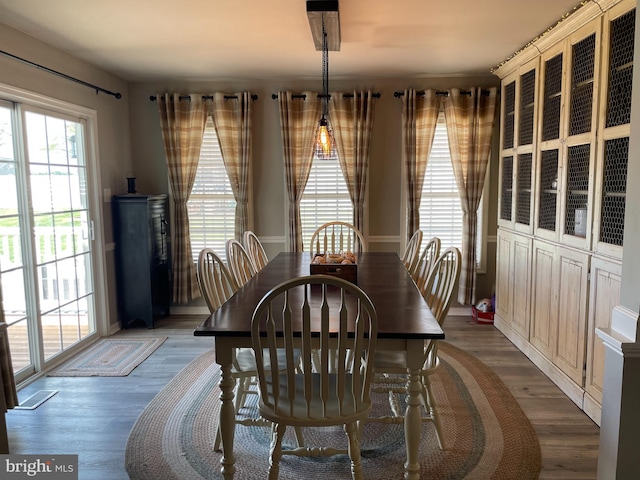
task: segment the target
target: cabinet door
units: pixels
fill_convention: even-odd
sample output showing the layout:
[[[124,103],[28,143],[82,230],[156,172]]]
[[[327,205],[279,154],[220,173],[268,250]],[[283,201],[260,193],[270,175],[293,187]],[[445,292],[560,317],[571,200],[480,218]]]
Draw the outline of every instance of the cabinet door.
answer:
[[[554,329],[556,335],[554,349],[553,362],[578,385],[584,386],[584,372],[586,357],[585,353],[588,297],[588,280],[590,256],[580,251],[559,247],[557,251],[554,280],[554,287],[557,293],[557,324]]]
[[[542,92],[540,106],[541,110],[540,119],[540,143],[537,160],[536,201],[534,233],[538,237],[557,241],[557,232],[559,203],[558,196],[560,159],[564,157],[565,144],[561,142],[564,125],[561,121],[564,109],[564,45],[559,45],[544,53],[541,60],[541,66]]]
[[[512,307],[512,328],[525,339],[529,340],[530,314],[531,269],[531,264],[532,240],[526,237],[514,234],[512,248],[513,252],[512,271],[511,282],[513,286]]]
[[[612,311],[619,303],[621,279],[621,264],[593,257],[591,264],[591,276],[587,348],[587,365],[585,385],[585,391],[599,403],[601,404],[604,368],[605,347],[595,333],[596,328],[606,329],[611,326]]]
[[[554,266],[556,257],[557,247],[546,243],[534,240],[533,244],[532,261],[531,317],[530,342],[546,357],[551,360],[553,356],[553,348],[555,337],[555,328],[557,316],[557,289],[554,283]]]
[[[597,156],[596,191],[594,206],[594,251],[621,259],[624,236],[624,222],[626,202],[628,153],[629,145],[632,83],[633,71],[635,19],[635,8],[630,8],[629,3],[624,2],[615,6],[607,12],[604,18],[603,35],[603,56],[601,81],[603,88],[600,105],[599,129],[602,133],[602,140],[599,144]]]
[[[539,61],[537,58],[521,66],[513,73],[502,80],[502,95],[505,100],[502,105],[501,156],[500,175],[499,216],[498,221],[500,226],[530,234],[532,230],[533,204],[534,153],[537,125],[538,69]]]
[[[568,42],[566,59],[567,65],[567,98],[568,106],[565,110],[564,127],[566,142],[565,157],[560,160],[562,173],[560,184],[561,192],[559,238],[561,243],[587,250],[591,247],[591,226],[596,150],[597,103],[600,81],[599,77],[600,57],[601,20],[597,19],[570,36]]]
[[[496,313],[502,321],[511,326],[512,314],[512,289],[511,268],[513,256],[512,251],[513,237],[511,233],[499,229],[497,238],[496,267]]]

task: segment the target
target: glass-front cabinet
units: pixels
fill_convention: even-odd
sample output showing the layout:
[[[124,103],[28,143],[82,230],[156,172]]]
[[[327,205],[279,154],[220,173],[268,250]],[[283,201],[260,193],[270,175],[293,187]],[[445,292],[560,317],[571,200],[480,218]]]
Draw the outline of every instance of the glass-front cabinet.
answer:
[[[606,13],[603,30],[604,55],[601,82],[604,87],[601,96],[600,107],[601,111],[599,129],[603,134],[598,150],[598,166],[596,178],[596,196],[594,222],[594,250],[605,255],[621,259],[624,236],[624,223],[626,199],[628,154],[629,144],[634,47],[635,9],[621,4]]]
[[[570,36],[563,42],[543,54],[541,73],[543,79],[541,109],[541,141],[539,157],[536,221],[535,235],[540,237],[580,248],[590,248],[593,184],[595,165],[596,125],[599,56],[600,22],[592,22]]]
[[[503,100],[501,116],[502,120],[501,139],[501,167],[499,205],[499,226],[531,234],[532,229],[534,162],[533,164],[537,126],[538,58],[518,68],[503,84],[502,93]]]
[[[608,0],[604,2],[583,2],[577,10],[497,68],[494,73],[502,79],[498,228],[496,255],[496,308],[494,324],[540,368],[586,413],[599,425],[604,372],[604,349],[595,334],[595,328],[610,328],[612,311],[619,301],[627,185],[636,11],[636,0]]]

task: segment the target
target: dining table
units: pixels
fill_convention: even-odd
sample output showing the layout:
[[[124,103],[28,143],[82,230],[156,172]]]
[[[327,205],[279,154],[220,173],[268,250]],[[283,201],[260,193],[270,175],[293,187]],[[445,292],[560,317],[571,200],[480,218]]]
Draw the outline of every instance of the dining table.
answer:
[[[433,339],[444,339],[444,332],[432,314],[425,300],[398,254],[394,252],[361,252],[357,258],[357,278],[355,282],[370,298],[376,310],[378,321],[376,350],[407,351],[407,404],[404,421],[406,455],[404,478],[410,480],[420,479],[419,447],[422,430],[420,393],[421,389],[420,371],[423,363],[423,351],[426,341]],[[220,365],[220,428],[222,448],[221,473],[226,480],[232,479],[235,473],[234,440],[236,416],[234,405],[234,392],[235,380],[232,374],[232,362],[237,348],[252,348],[251,323],[254,310],[259,302],[273,287],[289,279],[310,274],[311,257],[309,252],[281,252],[193,331],[195,336],[213,337],[216,363]]]

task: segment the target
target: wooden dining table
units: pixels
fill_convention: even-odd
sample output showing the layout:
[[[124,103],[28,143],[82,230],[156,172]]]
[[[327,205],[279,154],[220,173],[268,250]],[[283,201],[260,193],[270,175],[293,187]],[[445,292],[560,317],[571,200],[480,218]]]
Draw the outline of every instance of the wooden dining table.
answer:
[[[419,374],[423,361],[423,348],[427,339],[444,339],[444,333],[396,252],[364,252],[359,254],[357,261],[357,285],[366,292],[375,306],[378,318],[377,350],[395,350],[407,352],[408,396],[404,423],[406,450],[405,479],[420,479],[419,448],[422,427],[421,416],[421,380]],[[213,336],[216,361],[220,366],[221,374],[219,385],[221,391],[220,426],[223,454],[221,461],[221,473],[225,479],[233,479],[236,470],[233,447],[235,427],[234,390],[235,381],[231,373],[234,351],[238,348],[251,348],[251,319],[255,307],[266,293],[281,282],[310,273],[310,254],[306,252],[298,253],[284,252],[279,254],[198,327],[194,331],[195,336]]]

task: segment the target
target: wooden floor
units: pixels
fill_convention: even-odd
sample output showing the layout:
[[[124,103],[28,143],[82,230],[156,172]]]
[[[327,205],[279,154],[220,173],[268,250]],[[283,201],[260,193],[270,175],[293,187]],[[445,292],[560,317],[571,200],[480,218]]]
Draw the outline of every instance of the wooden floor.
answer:
[[[170,337],[153,355],[126,377],[90,377],[86,378],[42,377],[19,391],[21,402],[39,390],[57,390],[57,394],[34,410],[12,410],[6,413],[11,453],[36,454],[79,454],[79,479],[84,480],[124,480],[128,478],[124,466],[124,452],[129,432],[138,416],[155,395],[188,363],[212,346],[212,340],[192,335],[193,328],[204,318],[175,316],[168,319],[157,321],[155,329],[135,328],[120,332],[116,335],[165,336]],[[540,479],[585,480],[596,479],[599,438],[599,428],[498,331],[492,326],[473,324],[469,317],[449,317],[445,323],[446,340],[479,358],[499,375],[517,399],[534,426],[541,444],[543,466]]]

